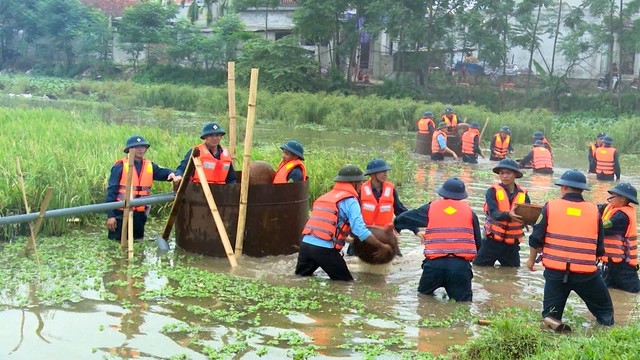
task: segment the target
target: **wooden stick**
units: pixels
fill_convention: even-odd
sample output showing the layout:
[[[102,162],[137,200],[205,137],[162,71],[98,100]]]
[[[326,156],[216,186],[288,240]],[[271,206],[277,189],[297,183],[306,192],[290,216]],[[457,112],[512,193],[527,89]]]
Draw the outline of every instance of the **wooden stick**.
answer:
[[[237,135],[236,128],[236,116],[235,93],[235,62],[231,61],[232,62],[228,62],[228,89],[229,133],[229,149],[230,155],[232,159],[232,164],[235,168],[237,159],[236,150]]]
[[[123,162],[123,167],[122,171],[127,171],[126,186],[124,202],[124,208],[122,221],[121,234],[121,247],[125,247],[127,243],[129,216],[131,211],[129,203],[131,198],[132,188],[132,177],[134,168],[134,164],[135,154],[133,149],[129,149],[128,158],[128,163],[124,164]]]
[[[21,170],[20,162],[19,158],[16,158],[16,165],[19,185],[21,192],[26,213],[31,213],[30,207],[28,203],[26,195],[24,179],[23,174]],[[33,224],[29,221],[30,238],[26,245],[26,249],[27,251],[31,249],[34,251],[35,258],[37,263],[40,264],[35,239],[34,229]]]
[[[253,128],[255,120],[257,89],[259,69],[253,68],[251,72],[249,95],[247,118],[246,131],[244,144],[242,173],[240,199],[239,206],[239,211],[235,244],[235,250],[236,256],[241,256],[243,252],[243,245],[246,219],[249,181],[250,175],[250,164],[253,132]]]
[[[50,187],[46,189],[44,199],[41,205],[39,214],[34,225],[34,238],[39,233],[41,226],[43,222],[45,213],[47,209],[52,196],[53,189],[54,188]]]
[[[479,145],[483,142],[482,137],[489,122],[489,117],[487,117],[478,138],[478,143]],[[481,151],[486,151],[486,149],[481,149]]]
[[[202,167],[202,163],[198,157],[193,157],[192,160],[199,178],[201,186],[217,228],[224,248],[229,261],[232,268],[237,267],[237,263],[225,226],[214,199],[206,179],[206,176]]]
[[[183,200],[183,196],[188,184],[191,180],[194,170],[193,162],[194,154],[196,150],[192,150],[191,156],[186,167],[181,181],[178,187],[170,212],[169,216],[165,225],[164,230],[162,234],[162,239],[168,240],[172,229],[176,219],[178,210],[181,205]]]

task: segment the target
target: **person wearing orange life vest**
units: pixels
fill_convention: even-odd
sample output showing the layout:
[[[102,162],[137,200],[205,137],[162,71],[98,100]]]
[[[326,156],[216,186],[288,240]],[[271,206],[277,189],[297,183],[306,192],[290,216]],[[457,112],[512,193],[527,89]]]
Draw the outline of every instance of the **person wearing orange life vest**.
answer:
[[[640,292],[640,280],[638,276],[638,252],[637,229],[636,210],[630,203],[638,205],[637,192],[636,188],[629,183],[619,183],[608,191],[611,195],[608,199],[608,204],[600,204],[599,207],[604,229],[604,240],[605,254],[601,259],[603,262],[602,273],[606,286],[615,288],[634,293]]]
[[[306,168],[304,164],[304,148],[297,140],[290,140],[279,147],[282,149],[282,160],[276,171],[273,182],[275,184],[281,184],[291,182],[298,182],[307,180]]]
[[[202,163],[202,167],[206,177],[208,184],[233,184],[237,182],[237,178],[233,166],[231,157],[227,149],[221,146],[220,142],[222,138],[226,133],[220,124],[216,122],[208,122],[204,124],[200,137],[204,142],[197,146],[200,152],[199,156]],[[189,149],[176,170],[176,175],[183,175],[192,153],[193,149]],[[199,177],[197,173],[193,173],[192,182],[199,182]]]
[[[620,180],[621,171],[619,163],[618,154],[617,150],[612,147],[613,139],[609,136],[604,136],[602,139],[603,146],[595,150],[594,160],[594,164],[597,180],[613,181],[615,176],[616,181]]]
[[[519,165],[522,169],[528,165],[526,164],[531,164],[534,173],[545,174],[553,174],[553,157],[550,151],[545,147],[544,143],[540,140],[536,140],[533,145],[532,150],[520,161]]]
[[[561,199],[552,199],[545,204],[529,238],[529,255],[526,265],[529,270],[534,271],[537,257],[540,252],[544,271],[545,284],[544,288],[542,318],[549,317],[561,321],[568,296],[572,290],[582,299],[599,324],[610,326],[614,324],[614,311],[610,294],[597,266],[598,257],[604,255],[605,251],[603,226],[597,206],[584,200],[582,192],[589,189],[585,175],[577,170],[568,170],[554,183],[560,187]]]
[[[478,164],[478,155],[484,159],[485,157],[482,152],[479,146],[479,131],[480,127],[478,122],[471,122],[468,130],[463,133],[461,141],[462,161],[466,163]]]
[[[456,115],[450,107],[446,107],[448,108],[445,108],[445,113],[442,115],[441,120],[443,122],[448,126],[446,127],[457,127],[458,123],[459,123],[457,115]]]
[[[428,134],[433,134],[433,133],[436,129],[435,123],[433,118],[434,116],[432,112],[428,111],[423,113],[422,117],[420,119],[419,118],[417,123],[418,133],[421,134],[427,135]]]
[[[539,140],[543,143],[544,147],[552,153],[552,148],[550,144],[544,135],[544,132],[542,131],[535,131],[532,136],[533,142]]]
[[[607,135],[604,134],[604,133],[600,133],[596,135],[595,142],[590,143],[589,146],[588,153],[587,151],[588,157],[589,169],[588,173],[596,173],[595,168],[595,154],[597,149],[602,146],[602,138]]]
[[[520,267],[519,245],[524,235],[524,224],[521,217],[514,212],[514,205],[518,203],[530,203],[530,199],[526,190],[515,183],[515,179],[523,177],[514,159],[502,159],[492,171],[499,175],[500,183],[492,185],[486,192],[484,208],[485,218],[483,245],[473,263],[478,266],[494,266],[497,260],[502,267]]]
[[[509,155],[513,154],[513,147],[511,142],[510,133],[510,128],[507,126],[502,126],[499,132],[494,135],[491,141],[490,148],[491,155],[490,156],[490,160],[495,161],[499,161],[505,158]]]
[[[381,158],[372,159],[367,165],[364,174],[371,178],[361,186],[360,192],[360,200],[362,216],[365,224],[368,226],[378,226],[382,227],[393,223],[393,218],[408,210],[400,201],[395,185],[387,180],[388,172],[392,168]],[[350,256],[355,255],[354,246],[349,245],[346,254]],[[412,228],[411,230],[415,235],[419,232],[418,228]],[[402,256],[398,246],[395,255]]]
[[[472,301],[472,291],[471,282],[473,275],[470,263],[474,258],[481,247],[481,232],[478,218],[467,202],[461,200],[468,197],[464,182],[457,178],[451,178],[446,180],[436,192],[443,198],[434,200],[418,209],[408,211],[398,216],[393,222],[396,229],[408,229],[412,227],[426,227],[425,232],[420,232],[423,238],[425,260],[421,263],[423,271],[419,283],[418,292],[427,295],[433,294],[436,289],[444,287],[448,296],[455,301]]]
[[[445,130],[447,126],[444,122],[440,122],[436,131],[432,134],[431,148],[432,152],[431,156],[431,160],[438,161],[444,160],[444,154],[447,153],[451,154],[456,161],[458,158],[457,154],[454,151],[447,147],[447,134]]]
[[[150,145],[142,136],[135,135],[127,139],[124,150],[127,155],[130,151],[134,151],[134,162],[132,178],[132,194],[134,198],[150,195],[151,186],[153,181],[172,181],[179,182],[182,176],[176,176],[171,169],[161,167],[144,157],[145,154]],[[111,169],[108,184],[105,202],[125,201],[127,171],[129,170],[128,157],[117,160]],[[108,238],[114,240],[121,240],[123,210],[121,209],[107,211],[107,220],[106,224],[108,232]],[[147,219],[148,206],[133,207],[133,225],[134,239],[142,239],[144,236],[144,229]]]
[[[391,254],[393,250],[390,246],[379,241],[366,226],[362,218],[358,195],[362,182],[366,179],[361,169],[353,164],[341,167],[335,179],[333,189],[316,199],[313,204],[310,216],[302,232],[302,238],[295,271],[295,275],[306,276],[312,276],[319,267],[323,269],[332,280],[351,281],[353,278],[342,255],[341,251],[347,240],[347,236],[352,233],[363,241],[367,241],[378,249],[376,256],[383,256]]]

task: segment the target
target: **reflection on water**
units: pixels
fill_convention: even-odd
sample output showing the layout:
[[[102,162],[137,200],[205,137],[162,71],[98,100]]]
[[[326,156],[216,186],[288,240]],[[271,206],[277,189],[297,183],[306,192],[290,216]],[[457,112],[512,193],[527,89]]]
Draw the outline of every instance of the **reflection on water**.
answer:
[[[96,294],[86,294],[84,301],[55,308],[43,306],[26,310],[12,309],[1,311],[2,323],[0,327],[0,358],[15,359],[41,358],[45,353],[49,359],[86,359],[123,358],[164,359],[179,355],[192,359],[209,359],[202,349],[213,351],[234,345],[240,348],[234,358],[253,359],[266,352],[266,358],[290,358],[296,341],[317,346],[317,358],[362,357],[362,351],[354,350],[372,348],[377,338],[395,336],[415,344],[419,351],[442,353],[451,345],[464,343],[478,331],[478,327],[454,319],[487,316],[502,308],[513,306],[540,311],[544,281],[541,270],[532,273],[525,268],[475,268],[473,281],[474,301],[469,304],[456,304],[448,301],[442,289],[433,296],[418,295],[416,289],[421,273],[420,266],[423,256],[420,240],[410,232],[403,232],[400,237],[403,256],[395,259],[391,264],[373,266],[361,263],[357,258],[346,258],[357,279],[355,283],[330,282],[324,273],[317,274],[323,286],[330,290],[365,300],[368,313],[362,313],[338,303],[320,310],[283,315],[275,313],[261,314],[260,326],[256,327],[245,321],[226,323],[196,316],[184,308],[190,305],[218,308],[230,305],[223,299],[190,299],[181,306],[167,302],[148,302],[139,299],[140,284],[147,288],[161,288],[167,281],[153,274],[135,275],[127,271],[124,262],[104,279],[105,290],[116,295],[114,301],[97,300]],[[417,207],[437,197],[436,190],[448,177],[456,176],[465,181],[469,195],[468,201],[483,222],[482,208],[485,190],[498,179],[491,169],[496,164],[484,159],[478,165],[468,165],[457,162],[434,163],[421,156],[416,156],[417,167],[413,186],[400,189],[401,200],[411,207]],[[293,276],[296,254],[265,258],[240,258],[238,269],[230,270],[227,260],[189,255],[192,265],[214,272],[229,273],[243,277],[259,279],[275,286],[305,287],[313,280]],[[560,194],[553,182],[564,169],[558,169],[556,176],[527,173],[517,182],[529,191],[533,203],[541,204]],[[623,324],[637,320],[638,295],[612,290],[617,324]],[[568,300],[567,319],[583,317],[594,320],[580,299],[573,293]],[[608,190],[614,183],[598,182],[589,175],[592,191],[585,193],[587,199],[601,202],[606,200]],[[177,332],[162,331],[166,325],[191,327],[199,330]],[[639,186],[639,177],[625,175],[623,179]],[[526,260],[528,249],[525,241],[521,248],[521,258]],[[370,291],[382,294],[379,298],[367,297]],[[147,261],[157,261],[153,254],[147,254]]]

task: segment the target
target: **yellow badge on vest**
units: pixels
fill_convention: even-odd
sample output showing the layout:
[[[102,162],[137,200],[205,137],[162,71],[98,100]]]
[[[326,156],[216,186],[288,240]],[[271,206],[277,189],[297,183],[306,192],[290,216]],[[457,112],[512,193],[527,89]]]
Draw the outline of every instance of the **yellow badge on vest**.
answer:
[[[446,214],[451,215],[452,215],[457,212],[457,209],[454,208],[450,206],[448,207],[443,210]]]
[[[505,194],[503,190],[499,189],[498,190],[496,193],[496,196],[498,201],[501,201],[505,199]]]
[[[148,164],[146,168],[147,173],[153,173],[153,168],[152,164]]]
[[[572,208],[570,207],[566,209],[566,214],[570,216],[577,216],[577,217],[581,216],[581,209],[576,208]]]

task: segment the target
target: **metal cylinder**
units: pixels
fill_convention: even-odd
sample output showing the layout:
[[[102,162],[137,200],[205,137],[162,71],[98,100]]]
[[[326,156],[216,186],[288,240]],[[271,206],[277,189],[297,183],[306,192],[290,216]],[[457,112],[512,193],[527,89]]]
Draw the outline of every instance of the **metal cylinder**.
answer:
[[[417,133],[416,142],[416,152],[417,154],[426,155],[430,155],[431,153],[431,134],[423,134]]]
[[[116,202],[113,202],[87,205],[76,207],[51,210],[46,211],[44,215],[45,219],[60,217],[76,216],[81,214],[105,212],[111,210],[122,208],[124,205],[124,201],[120,201]],[[138,206],[159,204],[173,201],[175,194],[173,193],[165,193],[132,199],[129,204],[132,206]],[[32,213],[0,217],[0,225],[5,225],[15,223],[24,223],[36,220],[38,216],[39,212],[32,212]]]
[[[245,236],[243,246],[243,253],[248,256],[259,257],[297,253],[302,230],[308,217],[309,207],[308,181],[282,184],[250,184],[247,205]],[[176,242],[178,246],[188,251],[211,256],[222,257],[226,256],[220,237],[201,187],[200,183],[189,183],[184,194],[184,198],[176,217]],[[239,206],[240,184],[228,184],[224,185],[209,185],[232,246],[235,247]]]

